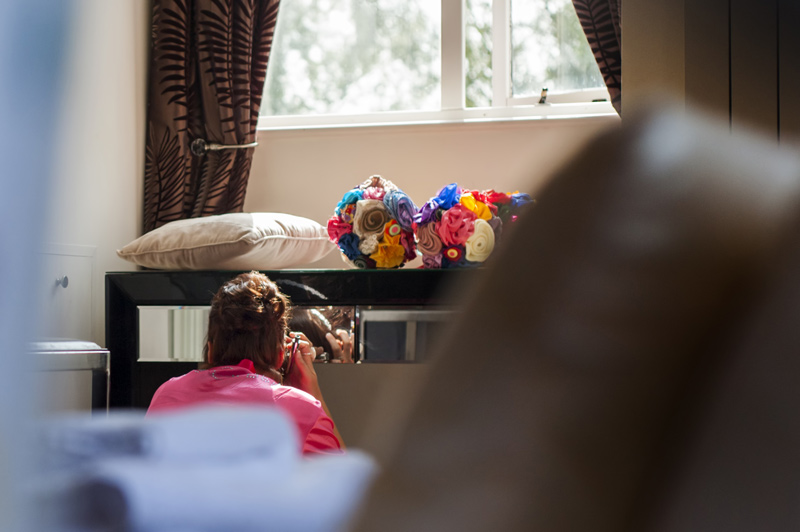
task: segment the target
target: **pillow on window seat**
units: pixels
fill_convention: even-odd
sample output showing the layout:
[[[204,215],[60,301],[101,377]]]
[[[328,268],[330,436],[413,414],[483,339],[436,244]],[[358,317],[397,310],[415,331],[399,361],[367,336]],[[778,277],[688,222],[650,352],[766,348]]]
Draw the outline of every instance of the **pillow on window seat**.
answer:
[[[328,239],[327,230],[320,224],[310,219],[283,213],[230,213],[170,222],[141,236],[117,251],[119,257],[147,268],[174,270],[260,270],[298,267],[318,260],[336,248]]]

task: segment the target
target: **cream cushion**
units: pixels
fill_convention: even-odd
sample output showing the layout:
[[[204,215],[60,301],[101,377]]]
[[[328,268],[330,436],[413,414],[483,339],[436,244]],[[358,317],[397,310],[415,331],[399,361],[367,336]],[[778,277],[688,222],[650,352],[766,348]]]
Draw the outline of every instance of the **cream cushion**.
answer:
[[[310,219],[283,213],[230,213],[218,215],[174,221],[164,225],[141,236],[117,251],[119,257],[147,268],[174,270],[260,270],[289,268],[305,265],[319,260],[336,247],[329,241],[326,229],[320,224]]]

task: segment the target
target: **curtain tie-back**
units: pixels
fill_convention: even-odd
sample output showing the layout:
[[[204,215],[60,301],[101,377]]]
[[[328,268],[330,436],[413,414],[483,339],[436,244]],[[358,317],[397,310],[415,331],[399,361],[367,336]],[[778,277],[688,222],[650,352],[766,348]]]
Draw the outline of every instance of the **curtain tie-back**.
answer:
[[[231,149],[242,149],[255,147],[259,144],[257,142],[253,142],[245,144],[235,145],[226,145],[206,142],[203,138],[198,138],[193,141],[190,146],[191,151],[195,156],[202,157],[209,151],[215,151]]]

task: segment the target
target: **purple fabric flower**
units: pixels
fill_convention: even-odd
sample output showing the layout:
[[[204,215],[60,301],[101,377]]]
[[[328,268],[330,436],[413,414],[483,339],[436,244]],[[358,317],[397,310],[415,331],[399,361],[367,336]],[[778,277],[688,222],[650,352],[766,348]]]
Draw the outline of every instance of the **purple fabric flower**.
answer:
[[[403,230],[408,231],[412,231],[412,224],[418,209],[409,196],[399,190],[390,190],[383,198],[384,203],[388,210],[391,217],[395,219]]]
[[[429,269],[442,269],[442,255],[440,254],[438,255],[423,255],[422,260],[423,258],[423,267]]]
[[[359,237],[353,233],[347,233],[340,236],[338,243],[338,247],[345,256],[353,262],[356,258],[363,256],[359,250]]]
[[[498,217],[494,217],[487,221],[492,228],[494,232],[495,236],[495,242],[499,242],[503,229],[503,221]]]
[[[432,199],[425,203],[422,207],[416,215],[415,213],[413,220],[419,225],[426,224],[434,220],[435,220],[435,214],[439,207],[438,203],[436,203],[436,198],[432,198]]]

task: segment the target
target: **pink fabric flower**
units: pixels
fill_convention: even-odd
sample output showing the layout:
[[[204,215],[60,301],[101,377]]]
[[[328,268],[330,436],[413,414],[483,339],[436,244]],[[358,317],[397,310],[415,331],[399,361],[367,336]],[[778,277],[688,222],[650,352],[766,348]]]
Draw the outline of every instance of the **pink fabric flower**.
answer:
[[[352,225],[341,220],[338,216],[334,215],[328,220],[327,229],[329,237],[332,242],[336,243],[342,235],[352,232]]]
[[[368,187],[363,191],[363,195],[362,199],[366,200],[367,199],[379,200],[383,200],[386,192],[383,187]]]
[[[463,245],[472,234],[474,230],[474,223],[477,217],[474,213],[461,204],[456,204],[444,213],[436,228],[437,233],[441,239],[445,246],[458,245]]]

